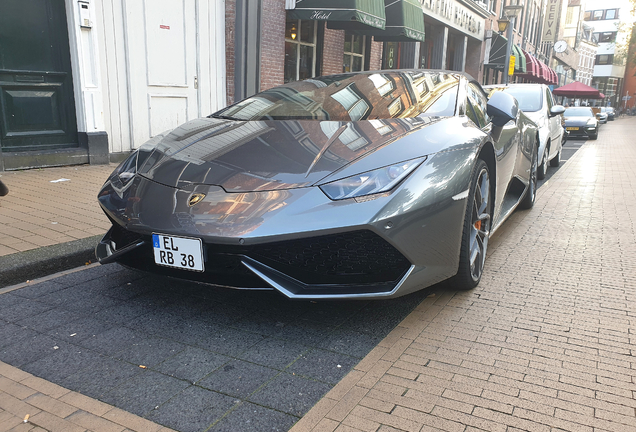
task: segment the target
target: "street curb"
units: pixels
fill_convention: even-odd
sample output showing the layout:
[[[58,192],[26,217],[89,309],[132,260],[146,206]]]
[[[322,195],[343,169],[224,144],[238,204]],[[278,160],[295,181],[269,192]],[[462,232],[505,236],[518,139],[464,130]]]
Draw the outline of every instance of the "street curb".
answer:
[[[39,248],[0,257],[0,288],[46,276],[58,272],[81,266],[91,262],[96,262],[94,251],[96,245],[104,235],[98,235],[87,238]]]

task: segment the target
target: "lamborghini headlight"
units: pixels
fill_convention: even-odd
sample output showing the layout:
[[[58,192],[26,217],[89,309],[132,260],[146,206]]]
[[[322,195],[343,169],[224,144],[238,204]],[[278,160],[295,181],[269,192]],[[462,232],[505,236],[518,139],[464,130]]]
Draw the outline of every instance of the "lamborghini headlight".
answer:
[[[424,161],[427,157],[422,157],[377,169],[325,184],[319,187],[331,200],[340,200],[381,193],[389,191],[402,181]]]
[[[117,167],[115,171],[123,185],[125,185],[136,175],[138,170],[142,167],[156,146],[170,131],[166,131],[152,138],[143,144],[136,150],[135,150]]]
[[[135,175],[137,171],[137,167],[138,151],[136,150],[130,155],[117,167],[116,172],[119,179],[123,185],[126,185]]]

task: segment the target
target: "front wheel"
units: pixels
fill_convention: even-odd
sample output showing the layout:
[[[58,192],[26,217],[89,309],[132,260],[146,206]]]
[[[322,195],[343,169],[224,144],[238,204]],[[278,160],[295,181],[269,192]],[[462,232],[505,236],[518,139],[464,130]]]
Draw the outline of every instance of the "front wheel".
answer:
[[[468,290],[477,286],[481,279],[485,261],[492,220],[492,209],[490,180],[488,166],[483,160],[478,159],[471,176],[469,194],[467,203],[463,229],[458,272],[451,282],[454,288],[460,290]]]
[[[531,164],[530,174],[529,179],[529,184],[527,188],[524,196],[520,204],[520,209],[531,209],[534,205],[535,200],[536,196],[537,182],[537,161],[538,157],[536,148],[532,155]]]
[[[560,163],[562,148],[560,148],[557,154],[554,158],[550,160],[550,166],[553,167],[559,167],[560,165]]]

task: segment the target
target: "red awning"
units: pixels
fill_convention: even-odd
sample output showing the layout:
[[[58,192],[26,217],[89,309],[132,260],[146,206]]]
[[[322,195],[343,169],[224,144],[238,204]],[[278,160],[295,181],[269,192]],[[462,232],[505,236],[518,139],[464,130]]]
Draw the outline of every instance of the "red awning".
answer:
[[[553,91],[553,95],[562,96],[573,98],[596,99],[600,99],[604,98],[604,95],[594,88],[577,81],[558,88]]]
[[[554,70],[527,52],[522,50],[525,56],[526,62],[526,73],[519,74],[515,74],[515,76],[537,82],[547,84],[551,84],[558,85],[558,76]]]
[[[539,65],[538,60],[526,51],[522,50],[525,56],[526,60],[526,73],[520,75],[527,78],[532,77],[539,77]]]

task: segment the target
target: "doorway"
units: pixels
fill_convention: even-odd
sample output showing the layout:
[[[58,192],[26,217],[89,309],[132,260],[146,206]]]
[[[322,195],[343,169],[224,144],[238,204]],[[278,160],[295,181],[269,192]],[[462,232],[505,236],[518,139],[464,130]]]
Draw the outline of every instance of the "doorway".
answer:
[[[3,0],[0,19],[0,155],[4,158],[10,153],[34,152],[39,153],[49,150],[79,148],[65,6],[64,0]]]

